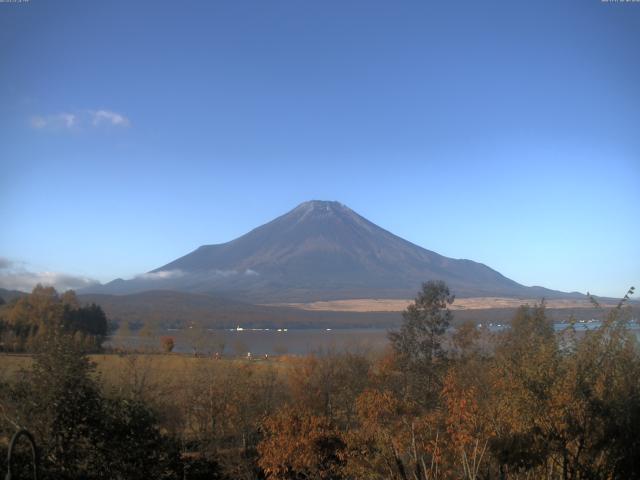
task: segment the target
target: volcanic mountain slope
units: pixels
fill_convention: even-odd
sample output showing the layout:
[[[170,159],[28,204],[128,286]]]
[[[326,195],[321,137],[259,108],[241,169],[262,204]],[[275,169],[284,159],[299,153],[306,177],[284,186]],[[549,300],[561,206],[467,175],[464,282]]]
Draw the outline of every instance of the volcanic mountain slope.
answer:
[[[202,246],[190,253],[148,273],[130,280],[116,280],[94,290],[101,293],[125,294],[149,290],[165,289],[197,293],[223,293],[252,302],[300,302],[318,300],[357,298],[412,298],[423,282],[432,279],[444,280],[457,296],[500,296],[538,298],[543,296],[550,298],[571,295],[538,287],[526,287],[475,261],[448,258],[413,244],[379,227],[338,202],[308,201],[288,213],[228,243]]]

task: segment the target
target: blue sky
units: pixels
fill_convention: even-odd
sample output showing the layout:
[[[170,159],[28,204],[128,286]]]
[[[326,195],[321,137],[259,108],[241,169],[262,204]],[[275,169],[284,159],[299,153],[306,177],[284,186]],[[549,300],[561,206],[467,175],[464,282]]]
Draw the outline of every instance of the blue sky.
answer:
[[[32,0],[26,3],[0,3],[0,258],[0,282],[7,286],[42,278],[70,286],[83,284],[77,277],[107,281],[117,277],[126,278],[153,269],[204,244],[226,242],[310,199],[339,200],[379,225],[419,245],[448,256],[477,260],[524,284],[621,296],[631,284],[640,287],[640,54],[640,3],[609,3],[598,0],[517,2],[339,1],[114,1],[104,2]]]

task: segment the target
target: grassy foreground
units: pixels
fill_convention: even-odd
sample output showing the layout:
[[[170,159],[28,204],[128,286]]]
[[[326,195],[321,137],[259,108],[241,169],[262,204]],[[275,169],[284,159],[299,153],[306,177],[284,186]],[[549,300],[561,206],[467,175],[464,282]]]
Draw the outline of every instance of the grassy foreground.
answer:
[[[89,359],[96,364],[96,374],[106,387],[119,388],[129,374],[134,373],[140,378],[151,384],[162,382],[172,382],[171,379],[183,379],[199,371],[218,368],[239,368],[243,366],[257,367],[261,366],[279,369],[285,368],[289,365],[287,356],[277,357],[270,357],[268,361],[261,358],[251,360],[225,357],[219,359],[185,354],[139,353],[106,353],[89,355]],[[16,379],[20,371],[30,368],[35,358],[30,354],[10,354],[2,353],[0,357],[0,381],[9,382]]]

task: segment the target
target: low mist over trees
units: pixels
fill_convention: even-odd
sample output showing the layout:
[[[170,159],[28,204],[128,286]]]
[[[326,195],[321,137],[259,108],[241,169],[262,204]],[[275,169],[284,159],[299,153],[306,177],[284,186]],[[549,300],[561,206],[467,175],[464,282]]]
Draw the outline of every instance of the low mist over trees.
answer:
[[[89,350],[98,350],[107,336],[108,330],[107,319],[102,309],[96,305],[81,306],[74,292],[70,290],[60,295],[53,287],[45,287],[38,285],[33,289],[32,293],[15,299],[5,305],[0,306],[0,350],[19,352],[36,350],[46,338],[56,332],[60,332],[73,336]]]

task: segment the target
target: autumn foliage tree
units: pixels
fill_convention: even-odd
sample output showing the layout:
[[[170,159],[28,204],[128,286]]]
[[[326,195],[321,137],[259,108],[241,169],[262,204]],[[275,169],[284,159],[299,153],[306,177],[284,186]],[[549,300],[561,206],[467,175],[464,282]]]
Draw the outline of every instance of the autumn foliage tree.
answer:
[[[163,336],[160,340],[161,345],[162,349],[165,353],[171,353],[173,350],[175,345],[175,341],[173,337],[167,336]]]
[[[298,480],[315,479],[326,480],[343,478],[342,474],[346,453],[346,445],[340,431],[324,416],[318,416],[302,411],[293,410],[285,408],[270,417],[263,423],[264,439],[258,446],[260,457],[258,463],[268,479],[279,480]]]
[[[357,409],[360,426],[348,435],[349,451],[348,472],[356,478],[389,479],[406,480],[410,478],[420,480],[431,478],[437,473],[441,462],[441,450],[438,444],[439,421],[435,412],[424,411],[419,405],[388,390],[369,389],[362,393],[357,400]]]
[[[444,403],[444,419],[446,435],[443,439],[450,456],[449,470],[460,478],[472,480],[477,479],[486,456],[489,442],[492,436],[491,430],[481,410],[477,387],[460,385],[456,376],[456,371],[452,369],[448,373],[444,380],[442,395]]]

